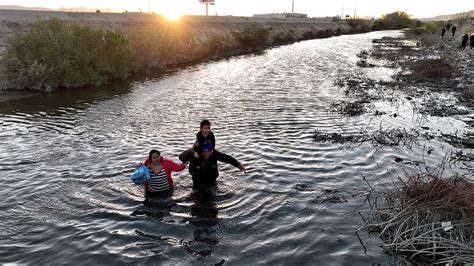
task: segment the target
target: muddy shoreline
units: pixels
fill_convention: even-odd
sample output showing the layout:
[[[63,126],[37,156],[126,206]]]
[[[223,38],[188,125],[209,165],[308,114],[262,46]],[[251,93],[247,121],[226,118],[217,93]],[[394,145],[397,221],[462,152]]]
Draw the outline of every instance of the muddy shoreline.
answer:
[[[358,55],[358,65],[363,68],[384,67],[394,68],[396,74],[388,81],[374,80],[362,75],[355,74],[341,78],[335,82],[336,86],[343,88],[345,95],[351,100],[341,100],[331,104],[332,111],[348,116],[354,116],[365,114],[372,116],[387,115],[396,118],[398,113],[388,114],[379,110],[373,105],[375,101],[395,102],[399,97],[398,93],[404,94],[404,100],[410,103],[415,111],[425,116],[436,117],[454,117],[463,121],[471,128],[474,126],[474,49],[459,50],[458,46],[458,38],[443,39],[429,34],[418,35],[407,29],[400,38],[385,38],[378,40],[374,40],[374,48],[370,51],[361,51]],[[380,131],[379,136],[369,135],[367,131],[356,135],[345,135],[338,133],[315,132],[314,139],[318,141],[345,142],[355,142],[372,141],[374,145],[388,146],[399,145],[410,146],[414,139],[431,139],[438,137],[461,148],[474,149],[474,137],[471,133],[461,136],[441,135],[429,133],[426,128],[421,127],[414,131],[406,132]]]
[[[386,38],[375,40],[373,48],[368,51],[364,50],[359,53],[357,65],[362,68],[390,68],[394,70],[391,79],[382,81],[369,78],[363,74],[353,74],[336,80],[335,85],[341,88],[347,97],[331,104],[331,111],[347,116],[365,115],[369,120],[369,125],[358,132],[349,134],[337,132],[314,131],[313,139],[317,142],[329,142],[343,144],[360,144],[367,143],[377,149],[390,147],[410,150],[414,146],[422,146],[426,157],[437,149],[427,144],[432,140],[448,144],[452,148],[436,168],[431,169],[422,161],[417,161],[410,158],[393,157],[394,162],[402,169],[407,166],[413,166],[417,171],[394,180],[392,187],[387,191],[370,190],[367,195],[369,210],[363,218],[365,223],[360,230],[377,234],[385,243],[383,247],[388,252],[393,253],[415,264],[434,264],[438,263],[461,264],[472,262],[472,254],[474,254],[472,234],[474,209],[472,193],[474,186],[474,49],[460,47],[460,36],[473,29],[461,27],[460,34],[443,39],[438,35],[426,31],[407,30],[398,38]],[[377,103],[406,106],[413,111],[412,121],[413,125],[409,128],[394,128],[380,125],[380,129],[373,131],[368,130],[373,117],[385,116],[391,122],[401,117],[396,107],[392,114],[379,110]],[[433,124],[429,127],[423,124],[427,121],[440,121],[441,119],[465,122],[462,130],[451,130],[448,134]],[[452,176],[444,176],[443,169],[458,163],[466,173],[459,172]]]

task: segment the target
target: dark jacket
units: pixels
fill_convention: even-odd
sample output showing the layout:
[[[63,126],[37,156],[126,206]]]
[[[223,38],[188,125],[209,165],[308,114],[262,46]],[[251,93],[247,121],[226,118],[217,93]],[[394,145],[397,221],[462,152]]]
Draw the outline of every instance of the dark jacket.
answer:
[[[212,145],[215,150],[215,138],[212,131],[211,130],[205,138],[200,131],[196,134],[197,147],[195,144],[193,147],[193,151],[198,151],[200,147],[204,145],[209,143],[212,144]]]
[[[466,34],[462,36],[462,41],[461,45],[463,49],[465,48],[468,42],[469,38],[468,34]]]
[[[189,170],[192,176],[193,182],[193,186],[203,187],[208,187],[214,185],[219,174],[217,161],[228,163],[236,167],[238,167],[240,163],[236,159],[229,155],[214,150],[211,156],[206,160],[202,155],[198,158],[192,157],[189,166]]]

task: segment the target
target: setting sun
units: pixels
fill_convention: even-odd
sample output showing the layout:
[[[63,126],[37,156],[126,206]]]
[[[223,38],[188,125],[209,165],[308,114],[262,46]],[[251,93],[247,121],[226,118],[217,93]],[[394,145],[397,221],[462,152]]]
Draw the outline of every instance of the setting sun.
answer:
[[[185,2],[179,3],[182,1],[175,1],[171,2],[171,1],[166,2],[165,0],[161,2],[156,2],[153,6],[152,2],[151,10],[158,14],[162,15],[166,18],[174,21],[179,20],[181,16],[188,15],[198,15],[201,10],[204,11],[203,6],[198,3],[198,1],[192,2]],[[202,11],[201,14],[202,16]]]
[[[431,1],[425,0],[415,1],[405,0],[391,1],[369,0],[346,0],[328,1],[321,5],[318,1],[310,0],[280,0],[266,1],[244,0],[235,1],[223,0],[216,0],[214,5],[208,5],[208,14],[224,16],[230,15],[237,16],[251,16],[255,14],[278,13],[291,12],[294,2],[294,12],[307,14],[311,17],[322,17],[356,13],[359,17],[370,16],[378,17],[383,14],[401,10],[406,12],[417,18],[424,18],[447,14],[452,14],[472,10],[473,6],[470,1],[462,0],[452,0],[452,4],[447,5],[442,1]],[[124,1],[102,0],[72,0],[68,1],[50,0],[2,0],[0,5],[14,5],[30,7],[40,7],[57,9],[62,8],[77,8],[81,7],[100,10],[103,12],[109,10],[115,12],[153,12],[174,20],[183,15],[206,15],[206,6],[198,0],[176,0],[170,1],[154,0]]]
[[[162,15],[167,19],[170,20],[175,21],[179,20],[180,17],[186,13],[185,10],[179,6],[176,6],[168,3],[168,5],[166,1],[164,4],[155,8],[155,12]]]
[[[175,13],[174,14],[172,13],[163,13],[165,14],[161,14],[168,20],[173,21],[178,21],[181,17],[183,15]]]

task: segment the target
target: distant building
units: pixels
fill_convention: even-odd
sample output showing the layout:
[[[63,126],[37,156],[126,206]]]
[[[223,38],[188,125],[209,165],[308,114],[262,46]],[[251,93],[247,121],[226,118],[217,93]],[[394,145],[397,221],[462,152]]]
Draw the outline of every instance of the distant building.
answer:
[[[259,17],[276,18],[307,18],[307,14],[297,13],[271,13],[267,14],[254,14],[253,17]]]

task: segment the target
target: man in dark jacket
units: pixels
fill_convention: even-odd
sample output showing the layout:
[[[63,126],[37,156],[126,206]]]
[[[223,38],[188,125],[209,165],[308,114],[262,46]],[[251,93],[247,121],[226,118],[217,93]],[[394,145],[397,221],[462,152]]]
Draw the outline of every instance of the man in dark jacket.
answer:
[[[212,144],[206,144],[199,148],[200,149],[200,153],[198,158],[191,157],[189,168],[189,172],[191,173],[193,181],[193,189],[206,189],[211,187],[216,184],[216,180],[219,175],[217,161],[228,163],[234,166],[239,168],[240,171],[245,171],[244,166],[234,158],[232,156],[213,150]]]
[[[467,45],[468,41],[469,41],[469,37],[468,34],[464,34],[462,37],[461,48],[463,51]]]

